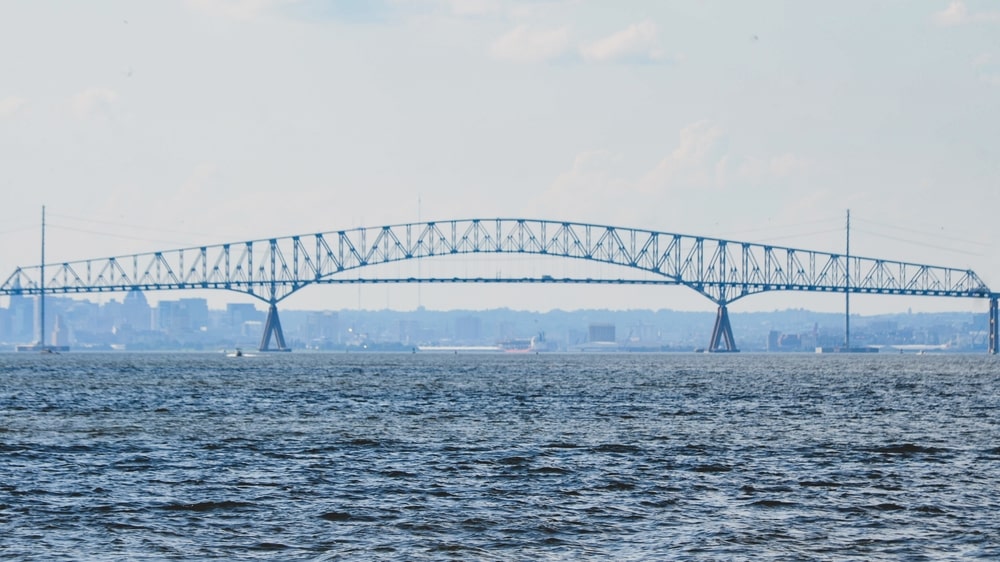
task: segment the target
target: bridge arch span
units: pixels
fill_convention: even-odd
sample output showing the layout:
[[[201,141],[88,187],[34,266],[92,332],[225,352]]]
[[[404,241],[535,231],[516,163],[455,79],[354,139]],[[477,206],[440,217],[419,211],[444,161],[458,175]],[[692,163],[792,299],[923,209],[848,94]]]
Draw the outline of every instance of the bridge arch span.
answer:
[[[59,294],[143,290],[217,289],[243,292],[270,304],[269,321],[261,347],[266,347],[272,333],[282,340],[275,305],[299,290],[312,284],[409,282],[600,283],[685,285],[720,306],[710,349],[735,349],[725,305],[757,293],[772,291],[802,291],[991,298],[991,319],[996,315],[996,297],[974,271],[811,250],[592,223],[516,218],[474,218],[365,227],[44,265],[45,283],[40,283],[41,266],[18,268],[0,287],[0,294],[39,294]],[[602,263],[653,276],[645,279],[568,277],[548,275],[512,278],[361,277],[360,272],[373,266],[405,261],[488,254],[534,255]],[[997,338],[991,327],[991,350]]]

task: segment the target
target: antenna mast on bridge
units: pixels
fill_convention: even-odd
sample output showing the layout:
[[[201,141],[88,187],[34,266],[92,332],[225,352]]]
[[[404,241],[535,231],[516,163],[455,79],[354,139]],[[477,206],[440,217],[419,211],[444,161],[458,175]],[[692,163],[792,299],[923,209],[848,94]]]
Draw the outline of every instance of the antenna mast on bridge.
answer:
[[[41,219],[41,252],[39,292],[39,345],[41,350],[44,350],[46,345],[45,328],[45,291],[44,289],[45,277],[45,207],[43,204]]]
[[[845,267],[845,351],[851,352],[850,323],[850,210],[848,209],[846,213],[846,244]]]

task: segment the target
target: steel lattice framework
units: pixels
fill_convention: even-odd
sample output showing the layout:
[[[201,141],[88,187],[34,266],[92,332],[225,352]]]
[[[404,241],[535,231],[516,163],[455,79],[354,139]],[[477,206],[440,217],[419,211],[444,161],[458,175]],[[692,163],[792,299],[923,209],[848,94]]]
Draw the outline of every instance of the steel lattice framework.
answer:
[[[713,338],[713,347],[723,338],[731,340],[724,306],[752,294],[770,291],[801,291],[990,298],[992,320],[997,297],[974,271],[802,249],[606,225],[513,218],[490,218],[408,223],[203,246],[18,268],[0,285],[0,294],[57,294],[139,290],[218,289],[243,292],[269,303],[276,323],[276,304],[307,285],[329,283],[431,282],[515,283],[526,282],[669,284],[687,286],[719,304],[723,332]],[[375,265],[407,260],[434,259],[473,254],[527,254],[599,262],[645,273],[647,278],[518,277],[514,278],[352,277],[344,273]],[[996,338],[991,320],[991,343]]]

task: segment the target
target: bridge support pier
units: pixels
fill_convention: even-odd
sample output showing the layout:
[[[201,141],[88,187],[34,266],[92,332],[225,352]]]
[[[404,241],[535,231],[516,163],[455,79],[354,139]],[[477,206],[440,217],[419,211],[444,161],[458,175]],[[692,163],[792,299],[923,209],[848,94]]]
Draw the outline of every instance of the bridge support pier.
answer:
[[[994,355],[998,354],[998,345],[1000,345],[1000,335],[998,335],[998,321],[1000,321],[1000,317],[998,317],[998,296],[991,296],[990,300],[989,315],[989,337],[988,348],[989,354]]]
[[[721,303],[719,306],[708,352],[738,352],[733,335],[726,305]]]
[[[262,338],[258,351],[265,352],[276,351],[285,352],[292,351],[286,346],[279,318],[276,303],[272,302],[270,304]],[[274,337],[277,348],[271,350],[270,345],[272,336]]]

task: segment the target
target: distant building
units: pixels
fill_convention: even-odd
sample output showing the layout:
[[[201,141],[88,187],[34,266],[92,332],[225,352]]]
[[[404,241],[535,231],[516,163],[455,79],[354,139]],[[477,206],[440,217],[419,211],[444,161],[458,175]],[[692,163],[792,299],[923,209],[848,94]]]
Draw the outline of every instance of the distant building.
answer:
[[[496,340],[501,341],[518,337],[516,325],[513,321],[507,320],[501,320],[496,326]]]
[[[49,340],[47,343],[52,346],[69,348],[70,343],[70,334],[65,324],[61,315],[56,315],[55,320]]]
[[[11,295],[9,306],[10,336],[11,341],[28,342],[38,338],[35,333],[36,301],[35,297],[28,297],[21,295]]]
[[[802,336],[795,334],[782,333],[776,330],[771,330],[768,334],[766,350],[774,352],[777,351],[799,351],[803,349]]]
[[[190,298],[173,301],[160,301],[153,314],[155,328],[176,335],[199,331],[208,328],[209,318],[207,300],[202,298]]]
[[[228,303],[225,310],[225,314],[223,322],[225,328],[229,334],[239,334],[246,335],[243,333],[248,322],[262,323],[264,319],[264,313],[260,311],[251,303]]]
[[[592,343],[614,343],[616,340],[616,329],[614,324],[610,323],[591,323],[588,328],[588,341]]]
[[[239,335],[244,338],[259,338],[263,332],[263,322],[261,321],[249,320],[242,323],[239,331]]]
[[[10,314],[8,309],[4,308],[0,308],[0,342],[10,342]]]
[[[121,307],[121,319],[130,326],[133,330],[142,331],[150,330],[152,327],[152,310],[143,292],[138,289],[132,289],[126,294]]]
[[[193,331],[200,331],[206,329],[209,325],[209,312],[207,299],[201,298],[188,298],[186,299],[180,299],[179,303],[186,314],[190,322],[189,328]]]
[[[338,312],[324,311],[322,312],[312,312],[307,315],[305,323],[302,329],[302,335],[304,340],[311,343],[311,345],[321,347],[325,344],[337,343],[339,332],[339,316]]]
[[[482,338],[482,320],[477,316],[466,315],[455,318],[455,329],[454,338],[455,342],[472,343],[479,342]]]
[[[654,342],[659,340],[659,333],[655,326],[647,323],[643,323],[639,324],[634,324],[630,330],[627,340],[630,343]]]

